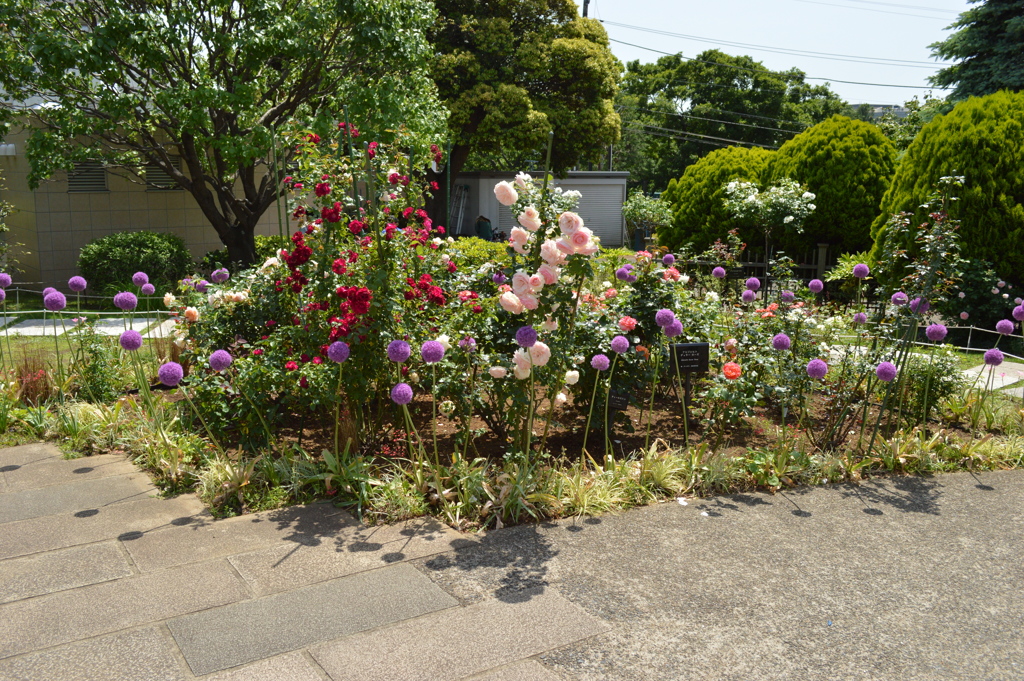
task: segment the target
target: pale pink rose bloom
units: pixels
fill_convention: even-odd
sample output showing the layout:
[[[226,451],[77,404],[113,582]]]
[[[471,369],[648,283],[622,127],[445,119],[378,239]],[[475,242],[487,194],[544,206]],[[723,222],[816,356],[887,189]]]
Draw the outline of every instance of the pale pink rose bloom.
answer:
[[[559,325],[557,320],[553,319],[548,315],[542,325],[543,330],[549,332],[557,330]]]
[[[513,314],[520,314],[524,312],[525,306],[519,297],[515,294],[510,292],[505,292],[499,298],[499,303],[504,310]]]
[[[529,276],[529,283],[534,292],[540,291],[545,284],[545,278],[539,272]]]
[[[558,217],[560,229],[564,235],[572,235],[585,225],[582,219],[578,214],[571,212],[564,212]]]
[[[517,271],[512,278],[512,290],[516,295],[520,295],[532,292],[533,287],[529,275],[522,271]]]
[[[198,321],[200,315],[198,310],[194,307],[187,307],[184,312],[185,319],[189,322],[194,322]]]
[[[535,366],[541,367],[546,365],[550,359],[551,355],[551,350],[546,344],[538,340],[535,344],[528,349],[529,355]]]
[[[512,242],[511,245],[512,249],[517,253],[525,256],[529,254],[528,248],[523,244]]]
[[[557,266],[562,264],[565,260],[566,254],[559,250],[557,243],[553,240],[547,240],[541,246],[541,258],[548,264],[552,266]]]
[[[616,297],[618,294],[617,289],[613,288],[608,288],[604,293],[604,298],[609,299]]]
[[[969,314],[966,312],[961,312],[960,315],[959,315],[962,320],[966,320],[969,318]]]
[[[494,193],[499,203],[504,206],[510,206],[518,200],[518,194],[516,190],[511,184],[506,181],[503,181],[496,184],[494,188]]]
[[[578,253],[579,249],[587,247],[590,242],[592,236],[592,232],[588,228],[582,227],[570,235],[568,237],[574,248]]]
[[[588,257],[593,255],[598,252],[600,248],[599,244],[591,240],[586,246],[582,247],[577,250],[578,253]]]
[[[538,272],[543,278],[545,285],[552,285],[557,282],[560,272],[560,268],[545,263],[538,268]]]
[[[575,254],[576,250],[572,243],[564,237],[559,239],[555,242],[558,250],[566,255],[571,255]]]
[[[512,289],[510,285],[506,284],[502,284],[498,287],[499,293],[504,293],[512,291]]]
[[[504,378],[507,374],[507,370],[503,367],[497,366],[493,366],[488,369],[488,373],[494,378],[499,379]]]
[[[536,310],[539,305],[539,301],[534,295],[530,294],[525,294],[520,297],[521,303],[526,310]]]
[[[525,244],[529,241],[530,233],[526,230],[517,226],[511,229],[510,236],[510,242],[515,243]]]
[[[525,367],[516,366],[513,370],[514,375],[517,379],[522,380],[529,378],[530,374],[530,367]]]
[[[529,231],[534,232],[538,230],[542,223],[538,212],[534,206],[528,206],[518,217],[519,223]]]
[[[513,356],[514,372],[517,378],[522,379],[529,376],[532,366],[530,357],[524,349],[521,348],[516,350]]]
[[[522,189],[527,189],[527,183],[532,182],[532,177],[528,174],[521,172],[515,176],[514,182],[516,186]]]

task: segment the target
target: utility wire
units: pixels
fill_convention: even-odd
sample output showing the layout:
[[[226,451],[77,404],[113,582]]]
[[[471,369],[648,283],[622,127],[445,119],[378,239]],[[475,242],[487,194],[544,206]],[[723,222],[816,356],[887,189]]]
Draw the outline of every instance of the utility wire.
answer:
[[[895,3],[883,2],[875,0],[846,0],[849,2],[853,2],[881,6],[887,6],[908,9],[912,9],[935,12],[953,14],[959,14],[959,11],[940,8],[935,8],[916,5],[908,5]]]
[[[928,19],[940,21],[950,21],[950,19],[942,17],[935,16],[914,14],[862,7],[857,7],[846,5],[817,1],[819,0],[794,0],[798,2],[809,4],[823,5],[848,9],[886,14]]]
[[[692,119],[738,126],[774,132],[785,132],[800,133],[800,130],[793,130],[782,128],[761,126],[733,121],[727,121],[682,113],[666,111],[661,111],[639,107],[624,105],[620,105],[616,108],[623,109],[627,109],[635,111],[642,111],[646,113],[668,115],[675,116],[688,119]]]
[[[635,124],[641,125],[646,129],[655,130],[675,134],[681,134],[706,139],[714,140],[732,144],[741,144],[761,147],[771,149],[778,149],[777,146],[720,137],[661,127],[648,124],[637,121]]]

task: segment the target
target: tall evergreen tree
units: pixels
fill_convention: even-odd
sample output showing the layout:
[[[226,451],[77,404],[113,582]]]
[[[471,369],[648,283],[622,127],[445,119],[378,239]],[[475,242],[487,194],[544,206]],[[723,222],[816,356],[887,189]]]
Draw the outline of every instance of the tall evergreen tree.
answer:
[[[979,4],[962,13],[949,28],[958,29],[944,40],[931,45],[933,56],[958,62],[941,70],[930,79],[932,84],[941,87],[955,86],[949,98],[955,102],[973,96],[982,96],[1004,89],[1016,92],[1024,88],[1024,0],[968,0]]]

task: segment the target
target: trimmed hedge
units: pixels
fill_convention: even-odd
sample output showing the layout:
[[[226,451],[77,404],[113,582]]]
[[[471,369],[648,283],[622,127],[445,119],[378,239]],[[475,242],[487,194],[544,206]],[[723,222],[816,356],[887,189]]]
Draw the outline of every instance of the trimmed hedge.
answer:
[[[133,232],[118,232],[93,240],[81,249],[78,264],[79,272],[88,281],[91,291],[100,295],[112,294],[125,290],[131,290],[133,273],[144,271],[158,291],[174,289],[178,281],[190,273],[193,267],[192,257],[181,238],[171,234],[147,231]]]

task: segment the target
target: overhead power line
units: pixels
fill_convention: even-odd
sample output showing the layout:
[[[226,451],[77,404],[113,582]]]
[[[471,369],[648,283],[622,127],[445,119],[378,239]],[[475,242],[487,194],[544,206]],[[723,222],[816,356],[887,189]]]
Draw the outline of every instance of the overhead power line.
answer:
[[[760,126],[751,124],[710,118],[689,114],[666,111],[661,111],[639,107],[620,105],[616,108],[623,108],[635,111],[641,111],[653,114],[669,115],[687,119],[691,119],[726,124],[774,132],[790,132],[798,134],[802,131],[775,127]]]
[[[949,21],[950,19],[942,17],[926,15],[914,14],[903,12],[896,12],[885,10],[863,7],[856,7],[847,5],[818,1],[820,0],[794,0],[797,2],[835,7],[863,11],[867,11],[891,15],[906,16],[911,17],[928,19],[940,21]]]
[[[883,2],[875,0],[846,0],[849,2],[854,2],[862,4],[867,4],[881,6],[887,6],[908,9],[912,9],[935,12],[953,14],[959,14],[959,11],[940,8],[935,8],[916,5],[908,5],[895,3]]]
[[[719,137],[684,131],[647,124],[638,121],[634,123],[648,130],[653,130],[672,134],[676,134],[723,142],[730,144],[737,144],[755,146],[770,149],[778,149],[777,146]]]

